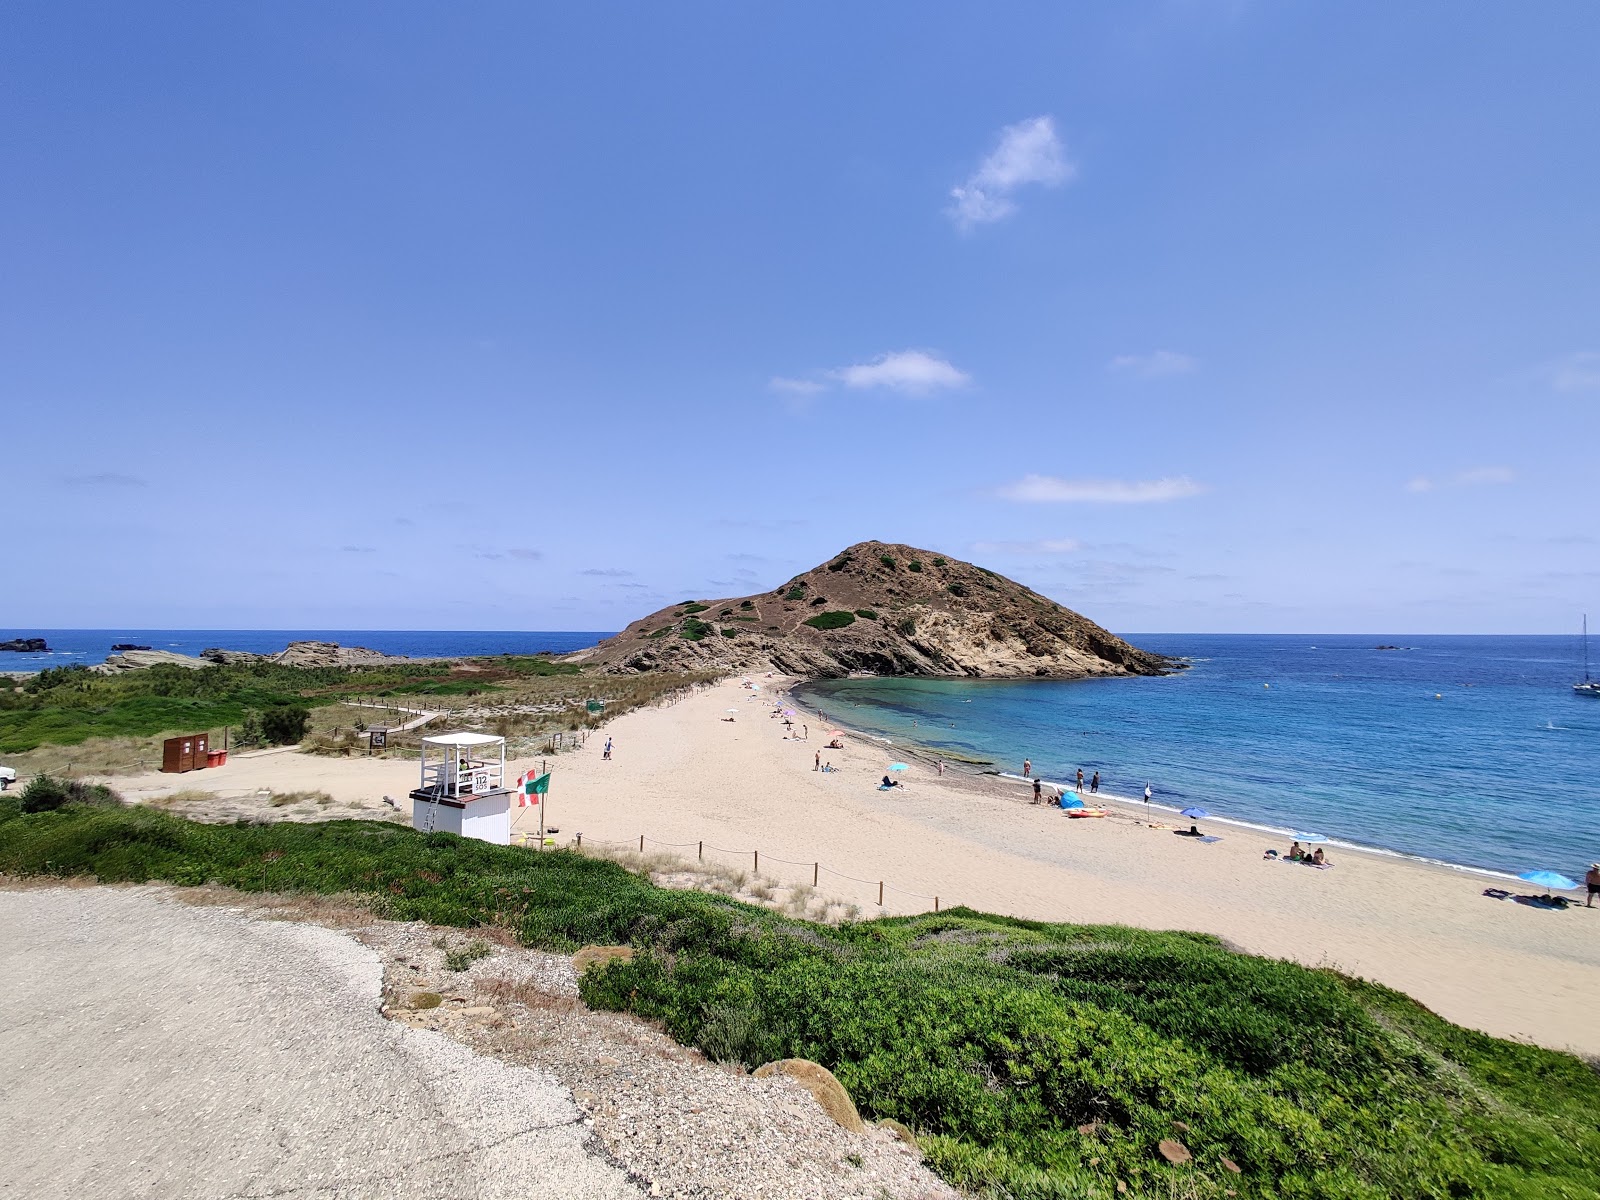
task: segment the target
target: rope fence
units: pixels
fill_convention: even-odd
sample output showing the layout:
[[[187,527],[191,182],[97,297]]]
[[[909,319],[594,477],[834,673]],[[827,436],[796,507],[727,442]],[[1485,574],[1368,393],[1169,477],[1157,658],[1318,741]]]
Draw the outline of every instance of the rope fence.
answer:
[[[637,840],[610,841],[590,838],[587,844],[592,847],[619,847],[643,855],[648,845],[671,850],[696,849],[696,862],[704,864],[706,851],[750,859],[752,875],[760,875],[763,862],[811,870],[811,887],[820,887],[822,875],[876,889],[877,905],[883,907],[886,894],[890,893],[924,901],[931,901],[935,913],[942,911],[942,898],[938,895],[922,894],[889,884],[884,880],[863,879],[835,870],[816,861],[807,862],[783,859],[771,854],[764,855],[759,849],[740,850],[716,846],[702,840],[682,843],[666,842],[641,834]],[[575,848],[581,851],[586,843],[582,832],[575,834]]]

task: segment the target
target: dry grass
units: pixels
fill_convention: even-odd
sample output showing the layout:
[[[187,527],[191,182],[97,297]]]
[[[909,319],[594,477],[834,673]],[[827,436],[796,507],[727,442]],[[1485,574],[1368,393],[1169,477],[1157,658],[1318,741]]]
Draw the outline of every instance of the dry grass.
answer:
[[[158,770],[162,761],[162,736],[142,738],[125,737],[109,738],[91,738],[76,746],[42,746],[27,752],[5,754],[4,764],[16,770],[19,781],[38,774],[46,774],[64,778],[76,778],[94,775],[126,775]]]
[[[531,1010],[552,1013],[571,1013],[583,1009],[582,1002],[575,996],[548,991],[531,982],[492,978],[474,981],[474,993],[478,998],[498,1004],[519,1004]]]

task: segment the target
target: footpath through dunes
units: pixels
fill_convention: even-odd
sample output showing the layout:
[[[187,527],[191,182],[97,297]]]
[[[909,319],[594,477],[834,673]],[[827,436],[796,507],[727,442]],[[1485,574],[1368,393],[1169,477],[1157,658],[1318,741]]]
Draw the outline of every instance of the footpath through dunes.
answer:
[[[566,660],[624,673],[657,670],[752,669],[770,664],[798,676],[831,677],[862,670],[879,674],[1002,678],[1161,674],[1180,665],[1129,644],[1092,621],[988,569],[906,545],[871,541],[856,544],[769,592],[731,599],[686,601],[643,618],[594,648],[569,655]]]
[[[748,871],[759,849],[762,874],[809,884],[812,869],[777,862],[822,863],[821,891],[877,913],[877,887],[844,882],[826,871],[887,884],[884,907],[890,914],[930,910],[932,901],[1040,920],[1120,924],[1215,934],[1246,951],[1344,971],[1400,989],[1450,1020],[1490,1033],[1600,1056],[1600,907],[1556,913],[1484,899],[1484,877],[1373,854],[1340,852],[1334,870],[1314,871],[1262,859],[1269,836],[1219,827],[1223,839],[1205,845],[1144,824],[1136,806],[1122,805],[1105,821],[1068,821],[1057,808],[1031,806],[1028,785],[948,771],[941,779],[929,762],[850,733],[842,750],[825,749],[833,726],[798,708],[793,733],[809,725],[809,740],[784,740],[788,729],[762,701],[795,680],[756,676],[757,694],[728,679],[669,708],[629,713],[613,721],[582,750],[556,762],[548,818],[562,829],[562,841],[581,830],[585,841],[688,843],[678,854],[696,855],[698,843],[747,852],[742,856],[707,853],[708,859]],[[902,788],[881,792],[877,785],[893,761],[907,761]],[[835,772],[812,770],[819,754]],[[608,736],[615,746],[609,762],[601,754]]]

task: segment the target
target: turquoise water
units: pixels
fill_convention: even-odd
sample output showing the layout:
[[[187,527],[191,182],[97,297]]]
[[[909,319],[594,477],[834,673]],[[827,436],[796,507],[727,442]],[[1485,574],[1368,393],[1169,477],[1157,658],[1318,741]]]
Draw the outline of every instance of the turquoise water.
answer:
[[[802,689],[803,697],[848,726],[883,737],[993,761],[996,769],[1017,773],[1025,756],[1046,779],[1068,781],[1079,767],[1101,773],[1103,791],[1137,797],[1149,781],[1159,805],[1204,807],[1215,816],[1473,867],[1509,872],[1548,867],[1580,879],[1588,862],[1600,860],[1600,700],[1576,696],[1569,686],[1583,673],[1577,637],[1148,635],[1132,639],[1143,648],[1192,660],[1190,669],[1170,677],[1066,682],[869,679],[821,682]],[[1380,642],[1405,648],[1379,651]]]

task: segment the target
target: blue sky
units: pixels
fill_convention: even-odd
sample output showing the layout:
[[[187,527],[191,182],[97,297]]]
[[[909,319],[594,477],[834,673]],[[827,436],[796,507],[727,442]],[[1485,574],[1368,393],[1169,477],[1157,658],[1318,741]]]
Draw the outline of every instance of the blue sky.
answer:
[[[7,530],[0,622],[9,627],[612,628],[672,600],[760,591],[864,538],[910,542],[1001,570],[1120,631],[1565,632],[1600,605],[1595,451],[1600,430],[1600,9],[1585,0],[1528,5],[1172,1],[1167,3],[790,5],[12,4],[0,18],[0,361]]]

